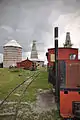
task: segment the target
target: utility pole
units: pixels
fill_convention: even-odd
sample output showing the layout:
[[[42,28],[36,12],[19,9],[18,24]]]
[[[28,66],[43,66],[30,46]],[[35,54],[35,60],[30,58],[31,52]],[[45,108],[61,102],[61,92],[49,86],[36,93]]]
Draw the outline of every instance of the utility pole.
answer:
[[[56,86],[55,90],[56,98],[57,106],[59,110],[59,106],[60,98],[59,100],[60,96],[60,86],[58,76],[58,27],[55,27],[54,29],[54,33],[55,47],[55,74]]]

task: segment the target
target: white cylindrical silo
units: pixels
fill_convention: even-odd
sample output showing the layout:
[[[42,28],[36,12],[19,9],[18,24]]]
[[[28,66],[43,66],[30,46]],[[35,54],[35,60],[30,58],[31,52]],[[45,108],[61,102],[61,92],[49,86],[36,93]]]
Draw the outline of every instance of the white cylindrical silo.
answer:
[[[12,40],[10,41],[6,44],[3,46],[4,50],[3,57],[3,67],[16,66],[17,61],[18,62],[21,62],[22,60],[22,47],[15,41],[17,40]]]

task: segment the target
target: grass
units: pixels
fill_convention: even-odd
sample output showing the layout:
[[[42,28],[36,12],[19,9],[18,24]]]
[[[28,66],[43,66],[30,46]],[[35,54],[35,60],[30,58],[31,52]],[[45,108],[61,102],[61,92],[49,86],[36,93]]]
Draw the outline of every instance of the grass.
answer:
[[[1,70],[0,68],[0,100],[3,100],[8,94],[11,90],[19,84],[27,78],[25,77],[27,77],[35,72],[35,71],[32,71],[20,69],[12,69],[10,70],[6,68],[2,68]],[[35,100],[36,100],[36,94],[38,89],[49,89],[50,87],[50,86],[47,81],[48,76],[47,75],[47,71],[44,69],[46,68],[40,70],[36,70],[41,72],[40,73],[40,74],[33,82],[27,90],[22,100],[23,101],[31,101],[31,102]],[[9,98],[8,100],[15,101],[17,100],[19,96],[14,95],[14,92]],[[19,87],[18,92],[19,93],[21,92],[19,91],[22,89],[23,91],[23,85],[22,87],[21,89],[20,89]]]
[[[33,74],[29,71],[28,71],[20,69],[17,71],[18,70],[14,71],[16,70],[10,70],[6,68],[2,68],[4,69],[0,69],[0,100],[4,99],[6,95],[8,95],[9,92],[15,87],[19,84],[27,78],[25,77],[27,77],[31,74]],[[12,99],[14,99],[13,96]]]
[[[31,84],[27,90],[27,94],[25,94],[24,98],[26,99],[24,100],[31,101],[31,102],[35,100],[36,100],[36,94],[38,90],[38,89],[42,89],[45,90],[50,88],[52,86],[50,85],[49,85],[47,80],[48,76],[46,71],[40,71],[40,75],[37,77],[38,78],[34,80],[32,84]]]
[[[2,68],[4,69],[0,69],[0,100],[2,100],[7,96],[10,91],[24,80],[27,79],[25,78],[32,74],[36,72],[35,71],[23,70],[21,69],[17,70],[19,69],[14,69],[10,70],[5,68],[6,69]],[[32,102],[36,100],[36,96],[38,91],[38,89],[44,89],[42,90],[50,89],[52,86],[48,84],[48,79],[47,81],[48,76],[46,68],[41,68],[40,70],[38,69],[37,71],[40,71],[40,74],[33,82],[28,88],[24,96],[23,97],[22,101],[25,101]],[[52,111],[52,113],[49,113],[50,114],[52,114],[52,117],[56,120],[58,120],[59,116],[59,113],[56,111]],[[8,100],[11,101],[17,101],[19,97],[19,96],[14,95],[14,92],[9,98]],[[19,88],[17,92],[20,93],[22,89],[23,90],[24,89],[22,85],[21,88]],[[47,120],[46,117],[48,115],[48,113],[47,114],[46,116],[44,113],[43,117],[45,117],[45,120]]]

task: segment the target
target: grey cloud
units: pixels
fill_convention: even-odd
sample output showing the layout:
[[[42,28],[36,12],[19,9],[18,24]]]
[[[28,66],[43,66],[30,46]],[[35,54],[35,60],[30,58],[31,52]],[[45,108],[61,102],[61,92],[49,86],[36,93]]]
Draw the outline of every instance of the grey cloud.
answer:
[[[24,51],[25,51],[29,52],[31,49],[31,44],[33,39],[37,40],[37,43],[41,43],[43,44],[43,52],[45,48],[50,47],[53,45],[53,30],[52,26],[54,26],[56,22],[60,20],[60,16],[63,15],[63,16],[70,13],[74,16],[76,11],[80,12],[79,11],[79,7],[80,3],[78,0],[2,0],[0,6],[0,34],[0,44],[2,45],[8,41],[11,37],[14,39],[18,40],[18,41],[23,47]],[[61,31],[62,34],[64,30],[67,23],[64,23],[60,29]],[[41,51],[42,49],[41,47],[38,47]],[[77,14],[77,18],[79,15],[80,14]],[[1,48],[0,51],[2,51]],[[75,18],[76,20],[76,15]],[[39,44],[37,45],[40,46]],[[64,21],[66,21],[65,19]]]
[[[13,31],[13,30],[10,26],[6,26],[2,25],[0,28],[5,30],[9,33],[12,33]]]

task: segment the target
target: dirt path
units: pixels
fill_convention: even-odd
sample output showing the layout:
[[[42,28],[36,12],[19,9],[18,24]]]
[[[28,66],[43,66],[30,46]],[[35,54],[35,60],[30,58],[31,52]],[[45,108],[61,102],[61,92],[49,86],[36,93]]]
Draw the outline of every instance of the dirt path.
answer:
[[[35,111],[39,112],[39,113],[44,111],[48,111],[52,109],[57,110],[56,104],[55,101],[55,96],[54,96],[52,91],[50,90],[45,90],[41,92],[37,95],[37,98],[34,110]]]

